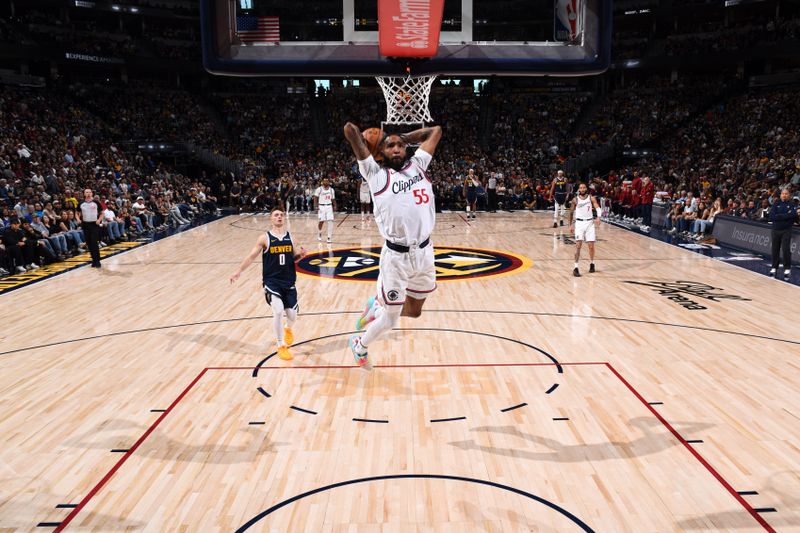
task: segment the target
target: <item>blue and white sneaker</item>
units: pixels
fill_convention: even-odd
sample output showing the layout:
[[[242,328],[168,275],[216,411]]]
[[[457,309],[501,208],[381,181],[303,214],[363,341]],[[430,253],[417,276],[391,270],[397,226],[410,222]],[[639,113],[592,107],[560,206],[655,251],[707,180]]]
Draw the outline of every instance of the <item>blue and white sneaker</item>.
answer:
[[[357,319],[356,326],[356,330],[361,331],[359,330],[365,329],[367,325],[375,319],[374,311],[373,306],[380,305],[377,301],[376,297],[371,297],[367,302],[366,307],[361,316]]]
[[[362,345],[360,341],[360,336],[356,335],[352,335],[349,340],[349,344],[350,348],[353,353],[355,361],[359,367],[365,370],[372,370],[372,366],[368,357],[367,348]]]

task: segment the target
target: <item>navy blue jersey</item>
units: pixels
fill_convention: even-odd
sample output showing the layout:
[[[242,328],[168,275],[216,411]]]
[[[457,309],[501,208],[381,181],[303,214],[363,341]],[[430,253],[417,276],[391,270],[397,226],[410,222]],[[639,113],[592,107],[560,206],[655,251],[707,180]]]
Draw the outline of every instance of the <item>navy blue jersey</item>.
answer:
[[[566,179],[562,178],[555,178],[554,183],[555,184],[554,191],[554,195],[567,195],[567,185],[568,183]]]
[[[268,244],[262,252],[262,268],[264,285],[277,283],[288,286],[294,286],[296,279],[296,273],[294,259],[293,243],[290,235],[288,232],[281,238],[276,237],[267,231]]]

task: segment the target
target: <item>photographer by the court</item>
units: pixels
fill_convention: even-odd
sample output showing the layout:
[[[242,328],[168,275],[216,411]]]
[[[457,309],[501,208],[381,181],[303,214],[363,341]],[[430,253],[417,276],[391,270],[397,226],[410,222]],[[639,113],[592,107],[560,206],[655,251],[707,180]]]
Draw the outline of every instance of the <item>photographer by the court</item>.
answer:
[[[772,207],[769,218],[772,225],[771,237],[772,245],[772,267],[770,271],[770,275],[775,275],[778,268],[781,250],[783,255],[784,273],[784,278],[788,280],[791,273],[791,246],[792,226],[800,214],[800,210],[791,200],[791,192],[789,188],[784,188],[781,192],[780,201],[775,202]]]

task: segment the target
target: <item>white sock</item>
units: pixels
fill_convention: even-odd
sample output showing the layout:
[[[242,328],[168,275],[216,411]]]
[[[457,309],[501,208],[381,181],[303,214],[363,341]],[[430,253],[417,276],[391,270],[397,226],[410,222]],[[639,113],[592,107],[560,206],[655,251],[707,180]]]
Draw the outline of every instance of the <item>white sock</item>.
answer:
[[[286,309],[285,311],[287,328],[292,328],[297,319],[297,309]]]
[[[364,347],[368,346],[381,335],[396,326],[399,320],[402,309],[401,305],[394,305],[387,309],[382,306],[375,310],[375,320],[368,325],[365,333],[361,338],[361,342]]]
[[[579,267],[579,263],[577,262],[574,263],[574,268],[578,268]]]

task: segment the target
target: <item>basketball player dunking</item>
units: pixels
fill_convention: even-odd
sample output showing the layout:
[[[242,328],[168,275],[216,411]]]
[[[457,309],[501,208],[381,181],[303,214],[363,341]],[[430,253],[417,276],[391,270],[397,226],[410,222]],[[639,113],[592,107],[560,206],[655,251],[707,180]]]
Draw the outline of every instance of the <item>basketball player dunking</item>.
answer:
[[[334,215],[336,205],[334,189],[330,187],[328,179],[322,179],[322,186],[317,188],[314,193],[315,208],[318,212],[319,221],[318,226],[318,240],[322,241],[322,228],[324,223],[327,223],[327,243],[331,243],[332,239]]]
[[[564,173],[562,170],[558,170],[557,175],[552,182],[550,190],[550,197],[554,202],[554,217],[553,228],[564,225],[565,206],[568,194],[568,183]]]
[[[570,233],[574,232],[576,244],[575,261],[573,273],[574,277],[580,277],[579,262],[582,244],[585,240],[589,248],[590,264],[589,272],[594,274],[595,270],[594,260],[596,235],[595,226],[600,224],[600,208],[594,196],[590,195],[586,183],[581,183],[578,188],[578,195],[572,200],[569,213],[570,227]]]
[[[298,306],[297,299],[295,262],[300,260],[305,255],[305,251],[301,246],[300,251],[296,251],[293,241],[285,225],[285,212],[279,208],[274,208],[271,213],[270,218],[272,225],[271,229],[259,237],[250,253],[242,262],[237,270],[230,278],[230,282],[234,283],[244,270],[248,268],[260,253],[262,257],[262,267],[263,289],[267,303],[272,307],[274,327],[278,345],[277,355],[284,360],[291,360],[292,356],[288,348],[293,342],[293,333],[291,329],[297,318]],[[286,319],[286,327],[282,326],[284,315]]]
[[[357,330],[367,326],[364,336],[352,335],[349,343],[357,364],[362,368],[371,369],[367,348],[382,334],[389,331],[398,323],[400,316],[419,317],[426,298],[436,289],[436,276],[433,247],[430,236],[435,224],[435,201],[431,182],[426,172],[442,134],[440,126],[419,129],[402,135],[395,134],[384,136],[377,147],[383,158],[381,165],[375,161],[358,127],[348,122],[344,128],[344,135],[349,142],[357,159],[360,172],[372,192],[374,219],[381,235],[385,240],[381,253],[376,297],[371,298],[357,323]],[[412,158],[407,156],[407,143],[421,143]]]

